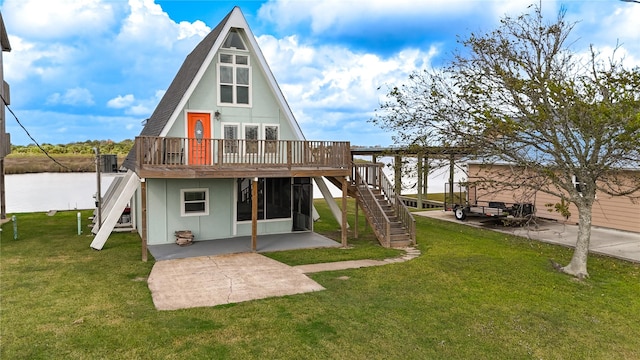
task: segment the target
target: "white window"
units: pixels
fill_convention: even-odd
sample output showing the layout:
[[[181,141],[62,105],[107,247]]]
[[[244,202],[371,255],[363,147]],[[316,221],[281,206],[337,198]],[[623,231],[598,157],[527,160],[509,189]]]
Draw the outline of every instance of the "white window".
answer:
[[[279,125],[265,125],[264,128],[265,150],[266,153],[277,153],[277,148],[279,136]]]
[[[259,143],[258,145],[259,133],[259,125],[251,124],[244,124],[245,150],[247,154],[254,154],[258,153],[258,149]]]
[[[208,193],[208,189],[204,188],[199,189],[181,189],[181,216],[205,216],[209,214]]]
[[[223,124],[224,151],[225,154],[238,154],[238,124]]]
[[[232,104],[239,105],[250,105],[251,101],[251,93],[250,89],[251,79],[251,74],[250,59],[245,45],[240,34],[236,29],[232,29],[223,44],[222,49],[228,49],[221,52],[218,59],[218,105]]]

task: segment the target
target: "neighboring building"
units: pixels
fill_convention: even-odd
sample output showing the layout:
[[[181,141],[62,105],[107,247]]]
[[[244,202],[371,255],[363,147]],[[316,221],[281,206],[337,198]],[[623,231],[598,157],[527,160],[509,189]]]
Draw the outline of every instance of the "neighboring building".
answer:
[[[640,192],[634,195],[638,200],[634,201],[626,196],[613,196],[599,192],[596,195],[596,201],[593,206],[592,215],[592,225],[601,227],[640,233]],[[559,203],[561,199],[541,191],[534,191],[523,186],[519,187],[513,191],[493,188],[485,183],[482,188],[469,186],[468,195],[470,203],[477,202],[481,204],[485,204],[490,201],[501,201],[506,203],[523,202],[529,202],[535,204],[537,217],[565,221],[564,217],[547,205]],[[509,165],[500,165],[493,164],[489,166],[477,163],[468,163],[468,181],[472,183],[474,179],[485,178],[499,178],[501,172],[509,171]],[[572,203],[569,208],[571,215],[566,222],[578,224],[578,210]],[[640,170],[628,170],[630,181],[634,173]],[[576,187],[581,186],[576,180]]]
[[[1,14],[0,15],[0,44],[1,48],[0,55],[0,93],[3,103],[0,110],[0,219],[5,219],[6,217],[5,175],[5,156],[11,152],[10,136],[6,131],[6,127],[5,106],[10,105],[10,98],[9,85],[4,81],[3,60],[3,52],[7,52],[11,51],[11,48],[8,37]]]
[[[124,207],[130,207],[132,220],[145,244],[166,244],[175,242],[174,231],[191,230],[197,240],[212,240],[262,234],[274,234],[313,230],[312,207],[313,194],[312,179],[331,178],[332,182],[342,184],[345,199],[351,160],[349,142],[306,141],[272,74],[240,9],[236,6],[194,49],[188,56],[142,131],[123,166],[130,170],[125,180],[114,182],[114,189],[109,190],[105,201],[103,226],[112,227]],[[100,229],[91,247],[101,249],[111,230]],[[346,208],[337,211],[345,220]],[[343,242],[346,242],[346,231],[343,225]]]

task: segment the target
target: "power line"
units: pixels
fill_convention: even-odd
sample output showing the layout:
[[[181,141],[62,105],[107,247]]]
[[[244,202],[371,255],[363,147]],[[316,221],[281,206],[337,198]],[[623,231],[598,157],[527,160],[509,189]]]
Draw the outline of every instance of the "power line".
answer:
[[[73,171],[72,169],[62,164],[50,155],[33,137],[29,132],[23,125],[19,120],[15,113],[12,110],[2,95],[0,93],[0,97],[6,107],[13,116],[22,129],[24,130],[27,135],[42,152],[51,160],[58,165],[65,169],[66,169],[71,172]]]

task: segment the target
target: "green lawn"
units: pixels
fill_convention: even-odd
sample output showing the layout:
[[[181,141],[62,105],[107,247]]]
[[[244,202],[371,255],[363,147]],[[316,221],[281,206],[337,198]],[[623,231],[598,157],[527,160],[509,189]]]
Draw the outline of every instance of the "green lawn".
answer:
[[[310,275],[328,290],[216,307],[156,312],[145,281],[154,262],[141,263],[139,240],[135,234],[113,234],[101,252],[89,249],[90,236],[76,234],[76,212],[63,212],[51,217],[41,214],[18,214],[19,240],[13,240],[11,223],[3,225],[0,253],[0,359],[316,359],[538,359],[640,359],[640,265],[596,256],[590,257],[590,278],[582,282],[553,271],[548,260],[569,261],[571,250],[453,223],[418,218],[418,245],[423,255],[412,261],[379,267],[321,273]],[[395,253],[372,245],[367,231],[353,249],[335,249],[331,252],[311,250],[270,255],[288,263],[299,263],[307,256],[317,261],[366,256],[383,257]],[[322,203],[317,203],[323,218],[316,228],[324,233],[339,234]]]

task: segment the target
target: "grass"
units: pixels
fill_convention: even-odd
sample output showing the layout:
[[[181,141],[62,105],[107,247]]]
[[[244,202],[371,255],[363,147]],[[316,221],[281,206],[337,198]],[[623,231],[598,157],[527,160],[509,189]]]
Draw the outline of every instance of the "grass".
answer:
[[[95,172],[95,156],[83,154],[52,154],[52,157],[67,168],[62,167],[54,162],[44,154],[10,154],[5,159],[5,174],[12,174],[36,173],[45,172]],[[126,155],[118,155],[118,164],[122,164]]]
[[[91,236],[76,235],[76,212],[61,212],[51,218],[43,214],[18,214],[19,240],[13,240],[11,223],[3,225],[0,253],[0,359],[133,359],[224,358],[235,359],[390,359],[485,359],[635,359],[640,357],[640,265],[593,255],[589,261],[590,278],[582,282],[552,271],[548,259],[566,263],[572,254],[568,249],[448,222],[418,217],[418,245],[423,255],[411,261],[378,267],[311,274],[327,290],[215,307],[156,312],[145,281],[153,264],[141,262],[139,240],[135,234],[113,234],[102,251],[90,250]],[[361,246],[325,256],[329,259],[363,251],[369,246],[363,238]],[[315,251],[304,250],[298,256],[288,255],[286,261],[298,262]],[[336,231],[328,224],[317,224],[321,231]],[[325,205],[318,203],[319,211],[326,213]]]

